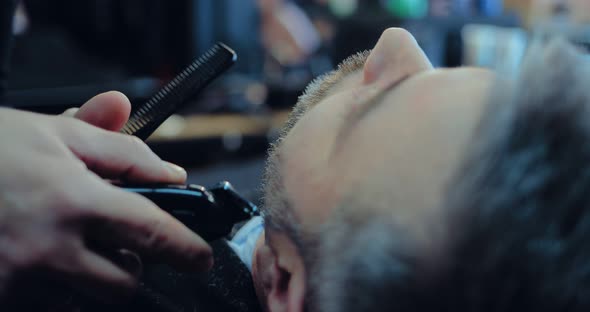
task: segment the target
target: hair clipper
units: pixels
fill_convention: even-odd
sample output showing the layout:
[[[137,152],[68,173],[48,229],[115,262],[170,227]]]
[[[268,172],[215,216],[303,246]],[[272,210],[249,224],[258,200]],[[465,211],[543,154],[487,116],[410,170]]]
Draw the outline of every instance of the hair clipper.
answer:
[[[208,189],[202,186],[193,184],[185,185],[134,185],[128,184],[120,185],[121,188],[144,196],[169,213],[208,242],[224,237],[230,233],[234,224],[248,219],[259,214],[257,207],[253,204],[239,195],[233,188],[229,182],[223,181]]]
[[[121,188],[144,196],[169,213],[207,241],[211,241],[229,235],[234,224],[248,219],[258,214],[257,207],[242,197],[234,190],[229,182],[221,182],[208,189],[198,185],[161,185],[117,184]],[[137,136],[143,140],[147,139],[166,119],[220,75],[233,65],[237,59],[236,53],[225,44],[217,43],[203,55],[194,61],[166,85],[157,92],[144,104],[135,109],[121,132]]]

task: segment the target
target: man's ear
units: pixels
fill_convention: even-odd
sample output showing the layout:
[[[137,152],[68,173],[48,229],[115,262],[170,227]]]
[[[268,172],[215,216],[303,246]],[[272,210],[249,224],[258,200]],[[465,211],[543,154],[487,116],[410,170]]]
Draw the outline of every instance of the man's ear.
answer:
[[[281,267],[276,261],[273,268],[271,287],[268,297],[268,306],[269,312],[298,312],[303,311],[305,287],[305,282],[303,274],[290,272],[285,268]]]
[[[268,291],[267,304],[269,312],[302,312],[304,307],[304,303],[306,287],[305,278],[305,272],[302,261],[298,254],[293,254],[296,250],[292,243],[289,241],[279,245],[284,248],[277,248],[278,252],[275,256],[271,265],[270,278],[270,288]],[[287,244],[291,246],[284,246]]]

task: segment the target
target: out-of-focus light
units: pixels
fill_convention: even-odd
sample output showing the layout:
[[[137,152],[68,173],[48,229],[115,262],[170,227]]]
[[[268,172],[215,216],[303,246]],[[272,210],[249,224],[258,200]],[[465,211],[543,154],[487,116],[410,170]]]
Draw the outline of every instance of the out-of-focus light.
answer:
[[[168,138],[172,138],[177,136],[186,128],[186,123],[185,119],[181,116],[176,114],[169,117],[157,130],[156,135]]]
[[[384,0],[383,2],[384,6],[389,13],[395,16],[400,18],[415,19],[425,17],[428,13],[429,4],[427,0]]]
[[[497,16],[502,14],[503,10],[503,0],[481,0],[480,4],[481,8],[480,7],[482,15],[489,16]]]
[[[23,3],[19,2],[18,6],[17,6],[13,20],[13,33],[17,35],[21,35],[21,34],[25,33],[28,28],[29,24],[29,18],[25,7]]]
[[[234,152],[238,150],[242,146],[243,140],[243,136],[241,132],[233,130],[234,131],[229,131],[225,132],[222,138],[223,145],[226,150],[229,151]]]
[[[327,3],[330,9],[333,14],[339,17],[346,17],[351,15],[355,13],[358,8],[358,0],[331,0]]]
[[[268,89],[265,84],[259,83],[250,83],[246,88],[244,95],[248,102],[257,106],[264,104],[267,98],[268,93]]]

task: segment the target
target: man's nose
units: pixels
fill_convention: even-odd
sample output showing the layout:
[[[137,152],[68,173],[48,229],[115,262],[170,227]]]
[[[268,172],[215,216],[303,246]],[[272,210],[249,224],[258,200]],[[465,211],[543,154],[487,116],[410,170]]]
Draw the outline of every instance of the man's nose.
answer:
[[[378,83],[386,88],[406,77],[422,71],[432,69],[432,65],[412,35],[406,30],[399,28],[389,28],[383,32],[380,38],[368,58],[364,68],[364,84]]]

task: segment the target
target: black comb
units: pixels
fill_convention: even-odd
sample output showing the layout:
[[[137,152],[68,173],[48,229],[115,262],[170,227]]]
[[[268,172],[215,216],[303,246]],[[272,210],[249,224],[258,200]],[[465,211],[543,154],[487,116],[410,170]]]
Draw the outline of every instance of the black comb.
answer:
[[[237,59],[236,53],[230,48],[222,43],[216,43],[212,48],[193,62],[170,82],[162,88],[145,103],[139,107],[134,111],[121,131],[123,133],[136,136],[143,140],[147,139],[163,122],[179,108],[221,74],[231,67]]]

